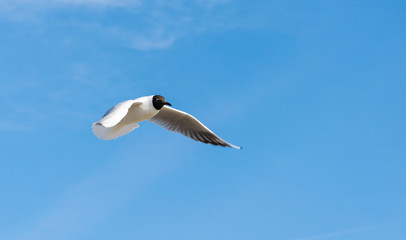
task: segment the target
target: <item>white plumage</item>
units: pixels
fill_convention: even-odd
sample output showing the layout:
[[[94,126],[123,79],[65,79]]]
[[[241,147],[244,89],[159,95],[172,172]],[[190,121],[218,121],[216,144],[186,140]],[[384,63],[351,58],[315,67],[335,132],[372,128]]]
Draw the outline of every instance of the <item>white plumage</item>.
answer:
[[[216,135],[208,128],[193,116],[185,112],[169,107],[171,104],[167,102],[164,97],[158,95],[154,95],[125,101],[116,105],[106,112],[102,119],[97,122],[93,123],[92,128],[94,134],[99,138],[106,140],[110,140],[115,139],[128,133],[139,127],[138,123],[143,121],[148,120],[169,130],[180,133],[197,141],[210,144],[231,147],[239,149],[241,148],[225,141]]]

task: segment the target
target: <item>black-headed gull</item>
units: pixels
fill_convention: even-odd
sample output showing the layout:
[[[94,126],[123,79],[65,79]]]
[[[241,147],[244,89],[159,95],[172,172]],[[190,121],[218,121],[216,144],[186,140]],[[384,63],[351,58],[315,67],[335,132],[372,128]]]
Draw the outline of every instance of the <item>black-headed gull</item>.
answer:
[[[115,139],[128,133],[139,127],[138,123],[147,120],[171,131],[180,133],[190,138],[204,143],[240,149],[241,147],[236,146],[227,142],[220,138],[193,116],[185,112],[169,107],[172,106],[163,96],[157,95],[152,95],[138,98],[133,100],[127,100],[116,105],[106,112],[102,118],[102,119],[97,122],[93,123],[92,128],[94,134],[99,138],[105,140],[110,140]]]

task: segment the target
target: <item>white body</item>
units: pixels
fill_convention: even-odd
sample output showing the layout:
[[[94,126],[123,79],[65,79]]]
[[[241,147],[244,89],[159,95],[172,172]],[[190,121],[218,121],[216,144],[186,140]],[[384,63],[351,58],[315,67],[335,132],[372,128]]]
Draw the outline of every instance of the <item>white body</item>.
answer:
[[[122,120],[120,123],[128,124],[129,123],[136,123],[144,121],[156,115],[159,111],[160,110],[155,109],[152,103],[152,100],[153,96],[146,96],[148,97],[143,97],[132,100],[133,102],[132,106],[130,107],[127,114]],[[135,103],[142,103],[140,104],[133,104]]]

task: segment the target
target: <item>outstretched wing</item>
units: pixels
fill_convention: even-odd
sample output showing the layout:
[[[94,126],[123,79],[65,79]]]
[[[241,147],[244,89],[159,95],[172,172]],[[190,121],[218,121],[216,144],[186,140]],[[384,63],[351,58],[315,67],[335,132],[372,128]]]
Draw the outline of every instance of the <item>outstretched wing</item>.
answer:
[[[115,139],[128,133],[132,131],[136,128],[139,127],[138,123],[130,123],[122,122],[123,119],[127,114],[130,108],[141,104],[143,103],[136,100],[129,100],[118,104],[113,107],[105,113],[101,120],[92,124],[92,130],[95,135],[99,138],[105,140],[110,140]]]
[[[227,142],[220,138],[193,116],[185,112],[166,106],[164,106],[159,112],[158,114],[148,120],[171,131],[180,133],[188,137],[201,142],[208,144],[219,145],[225,147],[231,147],[239,149],[241,148]]]
[[[103,115],[102,119],[95,123],[93,124],[98,124],[103,126],[107,128],[112,127],[116,125],[127,115],[129,108],[135,105],[141,104],[142,103],[135,100],[127,100],[116,105],[110,109]]]

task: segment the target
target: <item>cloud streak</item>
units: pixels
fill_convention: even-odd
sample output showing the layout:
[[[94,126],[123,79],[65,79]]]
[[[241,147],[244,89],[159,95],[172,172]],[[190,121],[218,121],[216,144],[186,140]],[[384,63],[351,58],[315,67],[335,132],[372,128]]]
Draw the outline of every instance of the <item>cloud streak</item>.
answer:
[[[103,39],[110,39],[118,42],[123,41],[127,47],[143,51],[166,49],[173,45],[178,38],[192,34],[199,34],[210,29],[222,28],[228,7],[220,7],[233,4],[231,0],[176,0],[168,2],[159,0],[144,1],[140,0],[131,1],[127,0],[41,0],[37,1],[19,0],[0,1],[0,14],[2,18],[17,22],[24,22],[46,31],[54,31],[62,26],[92,33],[99,33]],[[76,10],[83,11],[83,7],[95,14],[89,14],[85,21],[75,17],[70,20],[70,16],[74,16]],[[115,17],[117,12],[121,16],[126,16],[126,20],[114,25],[105,20],[113,13]],[[54,14],[69,8],[68,17],[55,20]],[[48,18],[52,18],[51,22]]]
[[[72,6],[100,7],[120,7],[133,6],[137,6],[141,5],[141,2],[137,0],[38,0],[34,1],[26,0],[2,0],[0,4],[8,6],[12,6],[17,7],[23,5],[27,6],[27,5],[36,7],[37,8],[49,8],[57,6],[61,7]]]
[[[292,240],[326,240],[331,239],[342,236],[350,235],[358,233],[370,231],[380,226],[377,225],[370,225],[362,227],[356,228],[355,228],[339,231],[329,233],[318,235],[311,236],[302,238],[297,238]]]
[[[135,48],[133,49],[143,50],[160,49],[164,49],[170,47],[174,42],[176,38],[173,36],[169,36],[171,37],[163,38],[155,38],[135,38],[132,42],[131,47]]]
[[[23,131],[27,129],[22,125],[14,122],[8,121],[0,121],[0,131]]]

